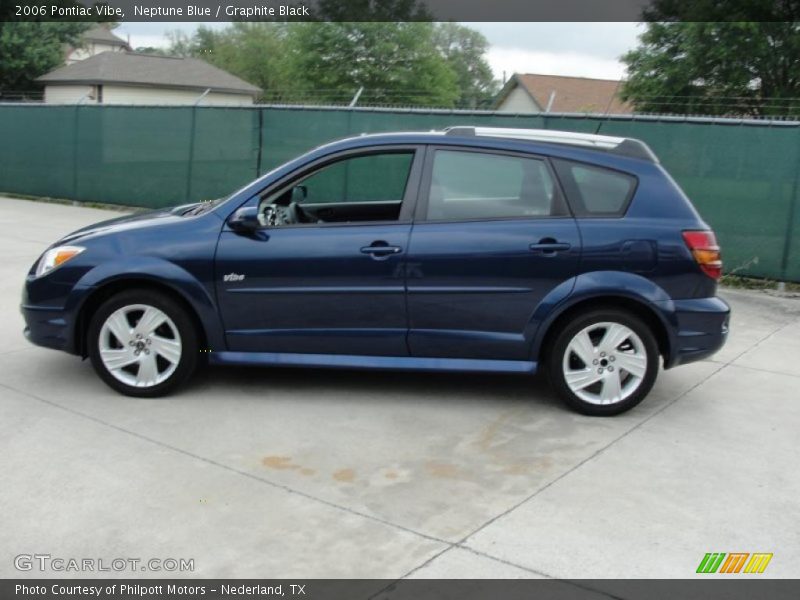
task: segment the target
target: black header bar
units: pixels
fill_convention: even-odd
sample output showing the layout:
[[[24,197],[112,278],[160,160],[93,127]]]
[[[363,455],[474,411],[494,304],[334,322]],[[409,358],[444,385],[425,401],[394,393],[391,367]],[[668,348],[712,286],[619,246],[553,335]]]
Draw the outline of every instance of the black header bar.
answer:
[[[650,19],[655,15],[669,15],[670,19],[688,21],[800,21],[800,3],[781,0],[415,0],[80,0],[0,0],[0,21],[76,21],[152,22],[279,21],[415,21],[505,22],[636,22]]]

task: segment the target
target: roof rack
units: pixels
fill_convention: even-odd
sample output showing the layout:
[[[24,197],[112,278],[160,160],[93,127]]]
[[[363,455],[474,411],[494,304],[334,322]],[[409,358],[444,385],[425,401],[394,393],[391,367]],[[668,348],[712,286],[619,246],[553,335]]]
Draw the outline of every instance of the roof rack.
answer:
[[[629,138],[564,131],[538,129],[504,128],[464,126],[456,126],[444,129],[446,136],[472,136],[516,139],[529,141],[586,147],[619,155],[641,159],[656,163],[658,159],[649,146],[640,140]]]

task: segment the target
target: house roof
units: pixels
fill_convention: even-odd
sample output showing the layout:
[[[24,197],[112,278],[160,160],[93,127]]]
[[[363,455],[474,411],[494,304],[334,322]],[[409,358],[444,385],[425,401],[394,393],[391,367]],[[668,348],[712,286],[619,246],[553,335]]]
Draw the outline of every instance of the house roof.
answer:
[[[128,43],[123,39],[116,35],[109,29],[106,26],[98,25],[88,30],[81,35],[82,40],[87,41],[103,42],[109,45],[117,46],[128,47]]]
[[[542,111],[547,110],[549,105],[549,112],[574,113],[592,113],[629,114],[633,113],[633,106],[621,100],[618,94],[622,81],[589,78],[531,74],[514,74],[501,91],[494,106],[500,106],[512,90],[518,86],[527,92]],[[551,95],[553,100],[550,106]]]
[[[254,95],[260,92],[259,88],[221,69],[195,58],[180,58],[128,52],[106,51],[66,66],[54,70],[38,78],[37,81],[50,85],[65,85],[72,84],[101,85],[112,84],[205,90]]]

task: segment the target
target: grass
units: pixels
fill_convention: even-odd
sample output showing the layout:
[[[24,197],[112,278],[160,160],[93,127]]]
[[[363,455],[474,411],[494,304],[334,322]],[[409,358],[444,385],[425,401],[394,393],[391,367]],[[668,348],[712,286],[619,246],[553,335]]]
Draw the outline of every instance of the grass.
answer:
[[[721,277],[719,282],[721,286],[733,289],[739,289],[761,291],[773,291],[790,292],[795,293],[800,292],[800,283],[791,281],[783,282],[768,278],[763,278],[740,275],[740,273],[758,264],[759,258],[756,256],[732,269]]]
[[[779,282],[768,278],[757,278],[738,275],[734,273],[730,273],[722,276],[720,280],[720,285],[727,288],[763,291],[776,291],[779,287]],[[784,282],[784,291],[789,292],[796,293],[800,292],[800,283],[796,282]]]

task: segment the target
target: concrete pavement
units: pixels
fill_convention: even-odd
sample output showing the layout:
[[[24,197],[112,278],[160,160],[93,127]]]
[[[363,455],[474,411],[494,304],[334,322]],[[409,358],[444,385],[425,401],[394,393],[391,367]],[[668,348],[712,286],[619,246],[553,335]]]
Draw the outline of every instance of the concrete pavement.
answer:
[[[508,376],[227,368],[209,369],[174,397],[141,401],[115,394],[77,357],[35,347],[24,341],[18,303],[24,274],[48,243],[81,226],[116,215],[107,211],[0,198],[0,276],[0,340],[0,504],[1,510],[0,577],[59,576],[63,573],[17,572],[12,561],[18,554],[46,553],[59,558],[194,558],[194,571],[169,576],[220,577],[354,577],[383,578],[422,577],[691,578],[705,552],[771,552],[775,555],[763,577],[800,577],[800,477],[797,435],[800,423],[800,301],[735,290],[721,293],[733,306],[731,341],[714,359],[663,372],[649,398],[633,411],[608,420],[579,416],[563,408],[541,380]],[[164,572],[134,573],[158,578]]]

